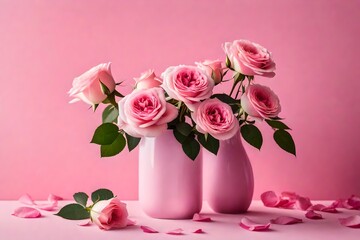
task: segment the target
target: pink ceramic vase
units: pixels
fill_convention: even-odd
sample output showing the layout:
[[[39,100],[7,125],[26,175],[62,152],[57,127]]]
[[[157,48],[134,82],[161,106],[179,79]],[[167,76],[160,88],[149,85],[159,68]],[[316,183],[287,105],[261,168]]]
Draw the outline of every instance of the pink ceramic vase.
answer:
[[[233,214],[246,212],[250,205],[252,200],[254,186],[253,171],[247,154],[242,144],[240,133],[237,133],[234,137],[228,140],[220,141],[220,147],[217,155],[216,156],[204,149],[203,153],[204,175],[204,198],[215,212],[222,213],[228,213]]]
[[[151,217],[155,218],[172,219],[187,219],[192,218],[194,213],[200,212],[202,205],[202,150],[194,161],[187,157],[183,151],[181,144],[177,142],[171,130],[155,138],[143,138],[140,143],[139,152],[139,202],[144,212]]]

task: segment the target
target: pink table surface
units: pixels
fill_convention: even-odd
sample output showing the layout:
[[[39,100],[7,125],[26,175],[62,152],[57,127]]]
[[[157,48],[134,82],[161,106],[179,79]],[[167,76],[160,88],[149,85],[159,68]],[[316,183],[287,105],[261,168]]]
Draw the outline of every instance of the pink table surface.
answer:
[[[287,239],[296,240],[317,239],[336,240],[341,239],[343,240],[360,239],[360,229],[353,229],[341,226],[336,219],[356,214],[360,214],[360,211],[340,209],[340,213],[323,213],[324,220],[315,220],[305,219],[303,211],[278,209],[264,207],[261,202],[257,201],[253,202],[248,213],[244,214],[233,215],[217,214],[211,211],[205,202],[203,206],[202,213],[212,218],[214,222],[195,222],[191,220],[166,220],[154,219],[147,216],[142,212],[138,202],[134,201],[127,201],[129,214],[131,219],[136,221],[137,225],[120,230],[107,231],[103,231],[94,226],[82,227],[78,225],[76,221],[69,221],[53,215],[54,212],[41,211],[44,217],[35,219],[24,219],[15,217],[11,215],[14,209],[23,205],[16,201],[0,201],[0,238],[5,240],[16,239],[27,240],[25,239],[38,240],[78,240],[82,239],[91,240],[107,239],[106,240],[119,239],[123,240],[132,239],[224,239],[230,240],[233,239],[249,239],[253,240],[260,239],[275,240]],[[252,232],[242,229],[238,224],[241,218],[245,216],[260,222],[265,222],[279,215],[285,215],[302,218],[304,222],[299,224],[285,226],[272,224],[270,231],[264,232]],[[143,233],[138,226],[146,225],[158,230],[160,233],[155,234]],[[181,227],[184,231],[184,235],[176,236],[165,234],[165,232]],[[194,234],[193,231],[200,228],[207,232],[204,234]],[[67,201],[61,201],[60,206],[66,205]],[[318,203],[328,204],[329,202],[323,201]]]

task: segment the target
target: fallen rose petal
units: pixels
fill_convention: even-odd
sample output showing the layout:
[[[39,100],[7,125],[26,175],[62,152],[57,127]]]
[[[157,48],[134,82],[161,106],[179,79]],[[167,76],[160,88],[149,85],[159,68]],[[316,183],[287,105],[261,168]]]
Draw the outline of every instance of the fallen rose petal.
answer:
[[[177,229],[175,229],[166,233],[166,234],[173,235],[183,235],[183,229],[179,228]]]
[[[246,217],[245,217],[243,218],[242,218],[239,225],[243,228],[247,230],[254,231],[262,231],[267,230],[269,229],[271,224],[270,223],[262,224],[257,223],[253,221]]]
[[[36,209],[29,207],[21,207],[16,209],[12,215],[17,217],[24,218],[36,218],[41,217],[41,213]]]
[[[54,202],[41,204],[37,204],[37,206],[36,207],[42,210],[51,211],[53,211],[57,209],[58,203],[57,201]]]
[[[310,210],[306,212],[305,216],[310,219],[323,219],[322,215],[319,213],[314,212],[313,210]]]
[[[294,192],[282,192],[281,194],[281,198],[283,199],[296,200],[299,196]]]
[[[334,213],[338,213],[338,211],[335,207],[331,206],[327,206],[322,209],[320,210],[323,212]]]
[[[351,216],[346,218],[340,218],[339,220],[340,224],[347,227],[356,228],[360,228],[360,216],[358,215],[353,215],[355,216]]]
[[[296,200],[292,200],[293,199],[289,200],[286,200],[289,202],[282,202],[280,205],[279,203],[279,207],[287,209],[293,209],[296,202]]]
[[[93,225],[92,224],[92,222],[90,221],[85,221],[80,223],[77,225],[85,227]]]
[[[53,194],[49,194],[48,199],[49,202],[56,202],[62,200],[63,200],[63,198],[59,196]]]
[[[149,233],[158,233],[158,231],[150,227],[146,226],[140,226],[140,228],[144,231],[142,232]]]
[[[264,206],[271,207],[276,207],[280,201],[279,197],[276,195],[274,191],[268,191],[261,194],[261,199],[264,205]]]
[[[127,226],[132,226],[136,225],[136,222],[132,220],[128,219],[127,220]]]
[[[309,209],[312,205],[312,204],[309,198],[305,197],[301,197],[301,196],[297,198],[295,206],[297,209],[304,210],[304,211]]]
[[[193,232],[194,233],[198,233],[198,234],[202,233],[206,233],[201,229],[198,229]]]
[[[360,197],[353,195],[347,200],[348,205],[349,205],[354,209],[360,210]]]
[[[284,225],[288,225],[292,224],[301,223],[303,222],[303,220],[298,218],[287,216],[281,216],[275,219],[271,219],[270,222],[274,224]]]
[[[202,222],[210,222],[213,220],[209,217],[203,217],[205,216],[198,214],[200,213],[196,213],[193,215],[193,219],[191,220]]]
[[[322,211],[322,208],[323,210],[326,206],[322,204],[316,204],[314,205],[308,208],[310,209],[307,210]]]
[[[36,205],[36,204],[30,195],[26,193],[27,194],[22,195],[19,199],[19,203],[20,202],[24,204],[31,205]]]

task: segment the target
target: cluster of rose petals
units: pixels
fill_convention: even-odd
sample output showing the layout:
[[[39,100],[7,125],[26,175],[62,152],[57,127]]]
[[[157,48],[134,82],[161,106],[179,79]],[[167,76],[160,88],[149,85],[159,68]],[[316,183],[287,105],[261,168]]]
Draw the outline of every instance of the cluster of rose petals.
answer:
[[[267,49],[260,45],[247,40],[236,40],[233,42],[226,42],[223,47],[226,54],[232,64],[232,66],[236,71],[248,76],[258,75],[266,77],[274,77],[276,73],[274,73],[276,66],[272,58],[271,53]]]
[[[207,75],[212,77],[215,82],[215,84],[221,83],[223,71],[222,62],[221,60],[206,60],[202,62],[196,62],[197,67],[201,69],[207,73]]]
[[[243,217],[240,222],[239,225],[243,228],[250,231],[264,231],[269,229],[271,224],[269,223],[261,224],[253,221],[246,217]]]
[[[206,72],[199,68],[194,66],[189,66],[181,65],[179,66],[173,66],[166,69],[161,75],[163,80],[163,84],[161,85],[171,98],[184,102],[190,110],[194,110],[196,104],[202,100],[210,98],[212,94],[213,88],[215,84],[214,80],[209,76]]]
[[[353,195],[346,199],[339,199],[333,202],[332,205],[333,207],[338,208],[343,208],[351,210],[360,210],[360,197],[358,196]]]
[[[127,227],[129,223],[128,218],[128,213],[126,208],[126,204],[122,202],[116,198],[111,198],[113,199],[99,201],[92,207],[90,213],[92,221],[102,230],[119,229]]]
[[[135,90],[130,94],[126,96],[119,101],[119,113],[118,124],[125,132],[134,137],[155,137],[167,130],[167,123],[175,119],[178,114],[177,108],[170,103],[166,102],[164,90],[160,88],[156,87],[148,89]]]
[[[102,83],[108,88],[110,92],[114,91],[116,84],[111,73],[111,62],[97,65],[73,80],[72,87],[68,93],[74,98],[70,103],[75,102],[81,100],[91,105],[98,104],[105,100],[108,96],[102,92],[101,83]]]
[[[155,87],[159,87],[162,83],[162,79],[158,78],[155,74],[153,69],[151,69],[147,71],[141,74],[142,75],[138,78],[134,78],[134,79],[136,82],[136,89],[146,89]]]
[[[196,124],[196,128],[200,133],[207,134],[207,133],[219,140],[224,140],[228,139],[232,137],[237,133],[239,129],[239,125],[237,120],[234,115],[230,106],[224,103],[216,98],[212,99],[208,99],[202,102],[197,106],[192,114],[192,117]]]
[[[35,202],[32,197],[28,194],[24,194],[19,198],[19,202],[27,205],[34,206],[32,207],[20,207],[14,210],[13,216],[24,218],[36,218],[41,217],[41,213],[36,209],[39,209],[47,211],[52,211],[56,209],[58,205],[58,200],[62,200],[62,198],[51,193],[48,197],[48,203],[42,203],[40,204]]]
[[[255,119],[267,119],[277,117],[281,110],[280,101],[278,97],[269,87],[258,84],[253,84],[248,86],[245,92],[241,98],[241,105],[245,112]]]

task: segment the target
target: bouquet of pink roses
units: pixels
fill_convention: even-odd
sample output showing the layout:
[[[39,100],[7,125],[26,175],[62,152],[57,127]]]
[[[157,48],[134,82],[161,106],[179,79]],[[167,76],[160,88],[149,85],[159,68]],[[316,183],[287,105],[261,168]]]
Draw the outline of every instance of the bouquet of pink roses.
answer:
[[[114,156],[122,151],[127,145],[130,152],[139,144],[141,137],[155,137],[170,129],[188,157],[194,160],[200,151],[200,145],[216,155],[218,151],[220,141],[232,138],[239,130],[244,139],[253,146],[260,149],[263,141],[261,131],[254,125],[258,122],[265,121],[274,131],[273,139],[284,150],[295,155],[295,144],[289,132],[290,128],[278,116],[281,110],[279,98],[269,87],[255,83],[254,76],[274,77],[275,65],[270,52],[260,45],[246,40],[237,40],[223,45],[226,56],[225,63],[219,60],[202,62],[192,66],[182,65],[168,67],[158,78],[152,69],[135,78],[136,84],[134,90],[129,94],[125,96],[115,88],[122,83],[115,83],[110,67],[110,63],[100,64],[74,79],[69,95],[75,98],[70,102],[81,100],[91,105],[95,111],[100,103],[109,105],[104,109],[102,116],[103,123],[96,129],[91,142],[100,145],[102,157]],[[214,87],[226,81],[232,81],[232,87],[229,94],[213,94]]]

